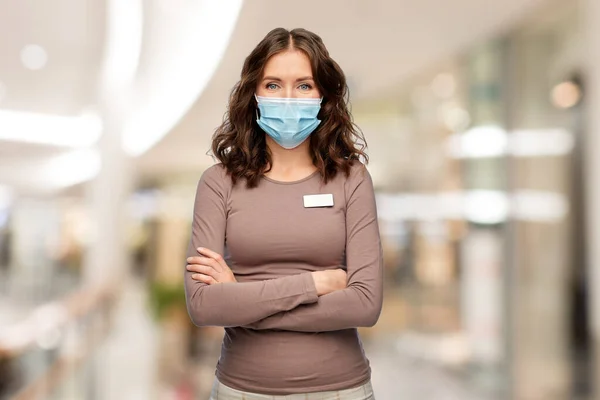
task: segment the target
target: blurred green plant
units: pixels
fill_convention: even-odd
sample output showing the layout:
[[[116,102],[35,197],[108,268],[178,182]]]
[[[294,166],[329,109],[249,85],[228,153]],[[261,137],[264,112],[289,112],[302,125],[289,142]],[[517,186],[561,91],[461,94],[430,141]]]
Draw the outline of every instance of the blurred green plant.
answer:
[[[183,283],[177,285],[167,284],[159,282],[151,282],[149,288],[150,304],[154,317],[158,320],[162,320],[166,313],[170,311],[182,311],[187,313],[185,294]]]

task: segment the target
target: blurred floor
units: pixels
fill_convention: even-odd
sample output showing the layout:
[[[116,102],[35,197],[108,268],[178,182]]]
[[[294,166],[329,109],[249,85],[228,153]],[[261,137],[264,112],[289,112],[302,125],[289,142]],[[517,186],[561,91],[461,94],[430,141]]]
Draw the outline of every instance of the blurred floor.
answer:
[[[102,381],[98,383],[96,391],[101,399],[130,400],[139,400],[162,399],[166,397],[157,395],[161,389],[156,383],[156,375],[158,355],[158,330],[147,306],[147,291],[142,281],[129,277],[126,283],[113,315],[113,327],[107,339],[98,350],[98,360],[96,367],[102,371]]]

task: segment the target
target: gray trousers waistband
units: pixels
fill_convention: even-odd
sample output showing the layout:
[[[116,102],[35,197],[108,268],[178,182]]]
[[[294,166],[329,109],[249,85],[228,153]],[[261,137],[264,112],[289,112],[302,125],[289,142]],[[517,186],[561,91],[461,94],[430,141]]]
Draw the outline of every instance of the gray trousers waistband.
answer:
[[[228,387],[215,378],[209,400],[375,400],[372,386],[370,382],[355,388],[340,390],[317,392],[303,394],[283,395],[268,395],[245,392]]]

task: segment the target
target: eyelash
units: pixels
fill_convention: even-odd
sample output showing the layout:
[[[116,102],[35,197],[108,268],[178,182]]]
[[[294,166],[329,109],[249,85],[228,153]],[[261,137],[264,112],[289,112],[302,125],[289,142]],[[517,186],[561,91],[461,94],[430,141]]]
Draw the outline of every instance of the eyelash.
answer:
[[[309,90],[312,89],[312,86],[309,84],[304,83],[298,86],[305,86],[308,88],[305,90]],[[273,85],[275,86],[279,86],[277,84],[273,83],[268,83],[266,86],[267,89],[274,90],[269,87]]]

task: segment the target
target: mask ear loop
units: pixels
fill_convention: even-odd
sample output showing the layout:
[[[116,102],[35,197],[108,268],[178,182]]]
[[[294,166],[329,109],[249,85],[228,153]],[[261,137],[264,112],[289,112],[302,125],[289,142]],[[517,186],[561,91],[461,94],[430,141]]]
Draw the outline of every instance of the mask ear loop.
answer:
[[[257,104],[256,105],[255,114],[256,112],[257,122],[260,119],[259,114],[258,102],[258,98],[256,94],[254,94],[254,97]]]

